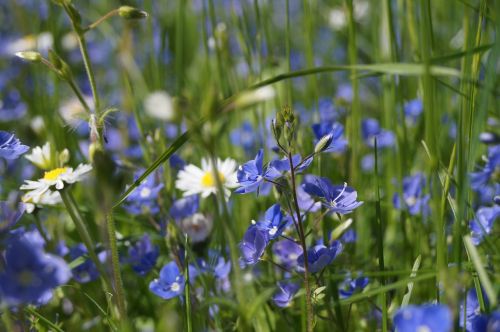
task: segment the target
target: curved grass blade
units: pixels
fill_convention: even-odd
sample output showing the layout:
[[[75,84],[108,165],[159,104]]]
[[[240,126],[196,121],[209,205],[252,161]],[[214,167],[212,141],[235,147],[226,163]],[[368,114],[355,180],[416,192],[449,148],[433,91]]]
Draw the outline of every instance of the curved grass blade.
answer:
[[[408,292],[404,295],[401,305],[401,307],[407,306],[409,304],[410,300],[413,290],[414,283],[412,280],[410,283],[409,281],[407,288],[408,288]],[[411,275],[409,276],[412,278],[416,277],[418,269],[419,269],[421,261],[421,255],[419,255],[415,261],[413,266]]]
[[[496,307],[497,300],[495,291],[493,286],[482,263],[481,258],[476,248],[473,244],[470,236],[466,234],[463,239],[467,253],[469,258],[472,262],[481,282],[482,286],[487,294],[490,301],[490,304],[492,308]]]
[[[347,305],[364,300],[395,289],[401,288],[407,285],[411,282],[416,282],[423,281],[428,279],[435,278],[437,272],[432,272],[417,276],[413,278],[406,278],[397,282],[383,286],[358,294],[356,294],[346,299],[340,301],[341,305]]]
[[[384,63],[386,64],[350,65],[326,66],[300,70],[281,74],[262,81],[251,86],[247,89],[223,101],[222,104],[220,115],[231,112],[235,107],[235,101],[242,95],[251,90],[253,90],[285,80],[292,78],[328,72],[345,71],[354,69],[374,72],[379,73],[399,75],[407,75],[411,76],[424,74],[426,70],[424,64],[400,63]],[[124,201],[140,184],[144,180],[162,164],[168,160],[181,146],[189,140],[191,135],[189,130],[178,137],[161,156],[156,159],[145,171],[120,197],[114,205],[113,209],[121,205]],[[459,72],[454,68],[438,66],[431,66],[430,71],[431,75],[440,76],[459,76]],[[202,120],[196,124],[192,130],[199,127],[205,120]]]

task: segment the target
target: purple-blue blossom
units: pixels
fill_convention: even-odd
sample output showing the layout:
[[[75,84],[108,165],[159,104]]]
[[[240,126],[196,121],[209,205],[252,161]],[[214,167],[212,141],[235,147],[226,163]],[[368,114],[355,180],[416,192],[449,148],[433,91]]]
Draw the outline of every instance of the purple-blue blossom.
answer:
[[[266,210],[264,218],[260,221],[256,223],[256,227],[264,233],[268,242],[275,239],[281,235],[285,228],[291,221],[290,217],[286,216],[282,213],[280,204],[274,204],[267,210]]]
[[[471,187],[475,190],[481,190],[496,174],[500,174],[500,144],[495,146],[489,147],[488,152],[487,161],[485,165],[481,171],[470,173],[470,177]]]
[[[299,284],[289,281],[282,281],[277,283],[277,289],[276,293],[272,297],[273,302],[279,307],[283,308],[289,306],[293,298],[300,288]]]
[[[348,278],[340,285],[339,294],[340,298],[342,299],[350,297],[355,293],[363,291],[363,289],[367,286],[369,282],[369,278],[365,277],[359,277],[354,279]]]
[[[176,220],[180,220],[187,217],[194,215],[198,211],[199,207],[199,195],[191,195],[175,200],[173,203],[169,211],[172,218]]]
[[[453,323],[451,311],[447,306],[440,304],[428,304],[419,306],[411,305],[400,308],[396,313],[393,320],[397,332],[419,332],[423,331],[430,332],[447,332],[451,331],[452,325]]]
[[[301,246],[297,243],[291,240],[287,239],[283,239],[278,241],[273,244],[272,248],[273,254],[277,259],[281,265],[288,269],[291,269],[297,266],[298,262],[298,257],[302,255],[303,251]]]
[[[159,250],[158,246],[153,245],[150,238],[148,234],[145,234],[144,236],[128,249],[128,256],[127,261],[135,272],[142,276],[146,274],[153,269],[156,264],[157,259],[159,255]]]
[[[181,273],[176,263],[172,261],[167,264],[161,269],[160,273],[159,278],[154,280],[150,282],[149,287],[150,291],[156,295],[164,299],[170,299],[183,294],[184,290],[185,282],[186,282],[184,277]]]
[[[0,201],[0,234],[8,230],[17,223],[24,213],[25,207],[23,203],[18,204],[17,208],[12,207],[11,203],[4,201]]]
[[[489,207],[483,207],[479,208],[476,212],[475,218],[469,222],[469,226],[471,231],[471,236],[473,244],[477,245],[481,243],[484,237],[485,236],[491,233],[495,221],[500,215],[500,206],[496,206]]]
[[[72,268],[71,272],[73,277],[77,282],[82,283],[86,283],[91,282],[95,280],[99,277],[99,272],[94,262],[90,258],[86,258],[83,262],[76,266]],[[82,244],[80,243],[75,245],[69,249],[69,256],[72,261],[83,256],[88,256],[88,249]],[[99,261],[104,264],[106,261],[107,255],[107,251],[101,251],[98,255]]]
[[[159,207],[157,201],[159,193],[165,185],[157,180],[156,178],[159,174],[156,172],[149,175],[127,198],[124,207],[128,212],[135,215],[144,214],[155,214],[159,212]],[[134,174],[134,181],[144,172],[140,170]]]
[[[425,216],[429,213],[429,208],[428,203],[430,196],[424,194],[423,190],[425,186],[425,178],[422,173],[418,173],[413,176],[408,176],[403,179],[403,192],[402,194],[403,202],[401,202],[400,196],[398,193],[394,194],[393,201],[394,206],[398,209],[407,209],[411,215],[419,215],[421,214]]]
[[[14,134],[9,133],[5,131],[0,131],[0,158],[3,158],[9,160],[17,159],[18,158],[29,150],[28,146],[22,144],[18,138],[16,138]]]
[[[242,265],[253,265],[257,263],[263,254],[266,247],[268,243],[266,232],[261,230],[255,225],[251,225],[247,230],[244,235],[243,239],[239,245],[241,253],[241,258],[240,258]]]
[[[313,176],[308,176],[302,185],[305,192],[313,196],[320,198],[324,207],[326,207],[331,212],[342,214],[348,214],[364,203],[357,200],[357,192],[346,184],[342,186],[338,185],[333,185],[328,178]]]
[[[374,147],[376,138],[378,148],[384,148],[393,146],[395,143],[395,135],[390,131],[381,128],[378,120],[371,118],[367,118],[362,121],[361,127],[362,135],[365,144],[370,147]]]
[[[240,187],[235,190],[235,193],[243,194],[258,191],[264,185],[266,180],[272,181],[281,176],[281,172],[274,167],[270,166],[265,168],[263,166],[263,149],[260,149],[256,156],[254,160],[251,160],[239,167],[237,174],[237,181]]]
[[[70,279],[71,275],[69,267],[63,259],[53,254],[46,253],[42,246],[31,243],[29,234],[15,235],[9,239],[4,257],[4,264],[0,272],[0,296],[8,305],[15,306],[21,304],[45,304],[51,299],[53,290],[57,287],[65,283]]]
[[[327,135],[331,135],[331,140],[329,140],[329,144],[322,150],[322,152],[343,153],[347,148],[347,141],[344,136],[344,128],[341,124],[337,122],[332,123],[324,122],[320,122],[322,123],[313,124],[312,129],[315,136],[315,144],[322,138]]]
[[[310,273],[316,273],[321,271],[333,261],[342,251],[343,247],[340,241],[333,241],[331,245],[327,247],[323,245],[317,245],[307,250],[307,258],[309,270]],[[302,254],[298,259],[298,271],[304,271],[304,255]]]

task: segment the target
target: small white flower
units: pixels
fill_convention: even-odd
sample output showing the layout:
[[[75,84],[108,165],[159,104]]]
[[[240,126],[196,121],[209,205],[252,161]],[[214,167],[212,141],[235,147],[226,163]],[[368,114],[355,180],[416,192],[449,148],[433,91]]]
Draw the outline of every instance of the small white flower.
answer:
[[[56,190],[62,190],[66,184],[72,184],[81,181],[87,173],[88,173],[92,170],[92,166],[87,164],[81,164],[75,169],[68,167],[63,167],[54,169],[45,173],[44,177],[36,181],[26,180],[24,184],[20,187],[21,190],[25,190],[29,191],[25,195],[27,202],[40,203],[44,198],[45,194],[55,187]]]
[[[51,206],[56,205],[62,202],[60,194],[56,191],[51,191],[49,190],[40,194],[33,192],[29,192],[22,197],[22,200],[25,204],[27,214],[28,213],[32,213],[36,206]]]
[[[173,119],[175,115],[173,103],[171,96],[167,92],[163,91],[155,91],[147,96],[144,102],[144,108],[146,113],[151,116],[160,120],[165,121],[169,121]]]
[[[47,170],[57,166],[58,165],[63,165],[68,162],[69,158],[69,152],[66,148],[61,152],[53,151],[51,145],[48,141],[43,147],[37,147],[33,148],[30,154],[25,155],[26,160],[27,159],[40,169]],[[58,163],[54,161],[54,157],[58,159]]]
[[[37,147],[33,148],[30,154],[25,155],[25,158],[41,169],[49,169],[51,166],[51,159],[52,161],[51,152],[51,146],[49,142],[48,142],[42,147]]]
[[[217,192],[217,184],[214,175],[214,167],[208,160],[202,159],[201,169],[193,164],[188,165],[178,173],[178,176],[175,184],[177,189],[184,191],[184,196],[199,194],[205,198],[212,194]],[[236,172],[237,164],[235,160],[229,158],[222,161],[217,158],[215,169],[224,190],[226,200],[228,199],[231,193],[230,188],[235,188],[238,186],[237,181],[237,174]]]

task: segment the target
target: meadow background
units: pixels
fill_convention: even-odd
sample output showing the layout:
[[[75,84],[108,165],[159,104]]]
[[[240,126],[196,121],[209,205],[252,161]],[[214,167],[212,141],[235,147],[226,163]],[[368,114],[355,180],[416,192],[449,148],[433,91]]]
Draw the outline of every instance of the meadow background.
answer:
[[[38,205],[33,212],[14,216],[25,192],[18,190],[25,180],[42,178],[48,169],[41,169],[23,157],[8,159],[0,157],[0,221],[0,329],[14,331],[211,331],[269,331],[309,329],[306,294],[296,260],[284,271],[284,260],[270,243],[259,262],[241,264],[239,246],[252,220],[261,220],[267,208],[280,201],[285,215],[294,215],[285,206],[292,174],[284,171],[268,194],[232,194],[225,200],[220,181],[211,179],[215,194],[199,198],[199,205],[180,200],[183,193],[175,183],[186,164],[201,165],[201,159],[231,158],[241,166],[263,149],[265,163],[282,158],[271,127],[272,119],[289,116],[287,106],[294,112],[295,119],[278,123],[283,129],[292,122],[291,149],[305,157],[318,148],[317,142],[335,123],[343,126],[343,135],[334,137],[332,143],[347,142],[342,149],[317,153],[305,173],[326,177],[339,186],[347,182],[363,203],[352,212],[327,214],[328,206],[303,214],[307,245],[341,243],[344,249],[310,279],[315,331],[414,331],[425,325],[429,331],[499,331],[500,249],[496,220],[500,215],[500,115],[499,106],[500,2],[483,0],[356,0],[269,0],[82,1],[3,0],[0,5],[0,130],[11,133],[32,150],[49,142],[53,166],[91,164],[93,168],[84,181],[69,185],[61,192],[62,202]],[[63,259],[71,273],[61,284],[37,278],[41,268],[28,264],[16,270],[7,258],[14,241],[26,233],[37,250]],[[179,296],[163,299],[149,289],[164,266],[172,261],[187,280]],[[276,305],[277,282],[287,279],[297,282],[299,289],[285,291],[286,308]],[[393,316],[411,304],[409,324],[398,325]],[[424,311],[422,305],[441,303],[447,312]],[[319,136],[312,126],[319,123],[327,126]],[[192,227],[195,212],[204,223]],[[282,236],[297,238],[291,226]],[[195,267],[202,257],[209,267]],[[57,154],[67,148],[68,160]],[[44,289],[44,299],[32,295]],[[303,184],[308,178],[302,174],[297,181]],[[90,236],[82,238],[82,224]],[[15,288],[20,296],[7,295]]]

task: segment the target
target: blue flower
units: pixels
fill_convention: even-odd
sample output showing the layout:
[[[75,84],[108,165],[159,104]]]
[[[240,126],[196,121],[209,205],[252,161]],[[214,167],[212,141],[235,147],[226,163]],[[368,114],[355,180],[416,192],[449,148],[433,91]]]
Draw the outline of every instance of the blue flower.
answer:
[[[500,145],[499,145],[488,148],[488,154],[487,161],[484,167],[481,171],[470,174],[471,187],[475,190],[480,190],[493,178],[495,174],[500,173]]]
[[[335,107],[331,98],[320,98],[318,102],[318,108],[320,120],[320,122],[332,123],[339,119],[339,114]]]
[[[397,332],[417,332],[421,331],[436,332],[446,332],[451,330],[453,322],[451,312],[447,306],[439,304],[431,304],[427,305],[418,306],[410,305],[399,309],[394,316],[394,324]]]
[[[158,173],[151,173],[127,198],[124,207],[128,212],[135,215],[144,214],[155,214],[159,212],[159,207],[157,201],[159,193],[163,187],[163,183],[158,183],[156,179]],[[134,180],[135,180],[143,173],[143,169],[135,173]]]
[[[357,201],[357,192],[346,184],[342,186],[332,184],[329,179],[323,177],[309,176],[303,184],[302,184],[304,191],[313,196],[315,196],[321,199],[324,206],[332,212],[343,214],[348,214],[364,203]]]
[[[193,215],[198,211],[199,207],[199,195],[191,195],[179,199],[174,201],[169,211],[171,216],[176,220],[180,220]]]
[[[21,96],[17,90],[12,90],[7,93],[3,96],[5,97],[1,99],[0,108],[0,122],[5,122],[18,120],[22,118],[25,114],[27,109],[26,104],[21,101]]]
[[[242,255],[241,259],[242,265],[253,265],[257,263],[263,254],[266,247],[268,243],[267,238],[266,232],[261,230],[255,225],[251,225],[245,233],[242,241],[239,245],[240,250]]]
[[[423,194],[423,189],[425,186],[425,176],[421,173],[417,173],[416,175],[412,176],[405,177],[403,180],[403,200],[404,206],[401,202],[399,194],[394,194],[393,198],[393,202],[394,206],[398,209],[406,208],[411,215],[417,215],[421,214],[425,216],[429,213],[429,209],[428,202],[431,196]]]
[[[128,251],[128,262],[132,267],[134,271],[140,275],[144,275],[154,268],[156,264],[157,259],[159,255],[159,250],[158,246],[154,246],[151,241],[149,235],[145,234],[140,240],[135,243],[135,245],[130,247]]]
[[[273,302],[279,307],[285,307],[289,306],[294,296],[300,288],[298,284],[292,282],[286,281],[282,281],[277,283],[278,288],[276,293],[273,296]]]
[[[421,99],[414,99],[409,101],[404,104],[404,113],[406,121],[410,126],[414,126],[417,122],[419,118],[423,111],[423,104]]]
[[[292,156],[292,164],[296,173],[302,172],[304,170],[309,167],[313,160],[312,156],[307,159],[303,160],[299,153]],[[269,167],[274,169],[280,172],[287,172],[291,170],[290,166],[290,162],[288,158],[284,156],[284,158],[276,160],[270,161]]]
[[[355,292],[360,292],[367,286],[369,282],[369,278],[363,277],[359,277],[355,279],[348,278],[343,282],[339,291],[340,298],[342,299],[351,297]]]
[[[280,236],[285,228],[291,220],[289,217],[285,217],[281,210],[280,204],[273,204],[266,212],[263,220],[256,223],[256,227],[264,233],[268,242]]]
[[[302,186],[298,186],[296,191],[297,193],[297,198],[299,207],[301,211],[308,212],[314,212],[318,211],[321,207],[321,203],[319,202],[315,202],[315,200],[306,192],[305,191]],[[307,179],[307,174],[306,177]]]
[[[473,244],[477,245],[481,243],[485,235],[490,234],[493,228],[493,224],[496,219],[500,216],[500,206],[495,206],[491,207],[482,207],[477,210],[475,219],[470,221],[469,225],[472,235],[471,234]]]
[[[344,132],[344,128],[341,124],[337,122],[332,123],[324,122],[320,122],[322,123],[313,124],[312,129],[315,136],[315,144],[322,138],[327,135],[331,135],[332,138],[328,146],[323,149],[322,148],[322,152],[326,152],[341,153],[345,151],[347,147],[347,140],[343,137]]]
[[[346,243],[352,243],[356,242],[357,238],[357,234],[355,230],[351,229],[348,229],[342,236],[340,239],[341,242]]]
[[[170,262],[163,267],[160,272],[159,278],[152,281],[149,286],[150,291],[156,295],[164,299],[170,299],[183,294],[185,283],[185,277],[181,274],[177,265],[175,262]]]
[[[80,283],[87,283],[96,280],[99,276],[99,272],[96,266],[93,261],[89,257],[80,264],[75,267],[71,270],[73,278]],[[88,251],[84,245],[80,243],[74,246],[69,249],[69,255],[71,260],[75,260],[80,257],[88,255]],[[107,252],[103,251],[98,254],[98,258],[101,263],[106,262]]]
[[[5,264],[0,273],[0,297],[8,304],[13,306],[21,304],[43,304],[49,301],[52,295],[53,289],[67,282],[71,276],[69,268],[65,261],[60,257],[44,252],[41,246],[35,245],[29,240],[30,236],[19,235],[11,238],[8,242],[5,254]]]
[[[275,256],[278,260],[280,264],[284,266],[285,268],[290,269],[296,267],[298,263],[298,258],[302,255],[303,251],[301,246],[295,242],[288,239],[284,239],[274,243],[272,249]]]
[[[0,157],[8,160],[17,159],[21,155],[28,151],[29,147],[21,144],[20,140],[15,137],[14,135],[4,131],[0,131]]]
[[[23,203],[20,203],[16,209],[12,208],[10,202],[0,201],[0,234],[6,231],[15,224],[17,223],[24,213],[25,207]]]
[[[476,290],[475,288],[471,288],[466,294],[465,309],[465,317],[464,314],[464,301],[460,304],[459,319],[459,324],[463,329],[465,321],[465,327],[468,332],[481,332],[487,330],[484,328],[478,328],[487,325],[488,318],[486,314],[480,312],[480,306]],[[486,304],[489,304],[489,300],[485,292],[483,292],[483,298]]]
[[[392,147],[395,143],[395,135],[391,131],[385,130],[380,127],[379,122],[375,119],[371,118],[367,118],[362,121],[361,127],[363,140],[370,147],[374,147],[376,138],[377,142],[377,147],[379,148]]]
[[[240,194],[254,192],[258,190],[263,185],[265,180],[273,180],[281,176],[281,173],[275,168],[271,166],[264,169],[263,166],[263,149],[260,149],[254,160],[249,161],[240,167],[237,173],[237,182],[241,186],[234,191]]]
[[[323,245],[317,245],[307,250],[307,257],[309,272],[314,273],[320,272],[322,270],[328,265],[341,253],[343,248],[342,244],[338,241],[334,241],[329,248]],[[298,270],[303,272],[304,268],[304,255],[302,254],[298,259]]]
[[[231,142],[233,145],[242,147],[247,155],[250,155],[254,153],[258,142],[260,142],[259,135],[256,135],[256,131],[253,127],[251,123],[245,120],[241,126],[241,127],[234,129],[230,134]]]

